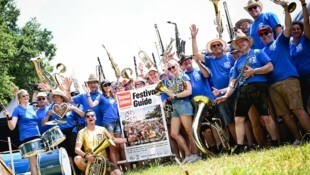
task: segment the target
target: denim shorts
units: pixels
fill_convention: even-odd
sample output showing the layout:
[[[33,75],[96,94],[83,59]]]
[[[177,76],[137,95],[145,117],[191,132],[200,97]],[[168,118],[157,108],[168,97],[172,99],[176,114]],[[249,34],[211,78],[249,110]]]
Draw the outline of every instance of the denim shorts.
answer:
[[[120,122],[118,119],[117,121],[110,123],[103,124],[103,128],[104,126],[107,130],[109,132],[116,134],[121,134],[121,127]]]
[[[193,107],[190,101],[181,100],[177,100],[172,102],[173,109],[172,113],[172,117],[179,117],[185,115],[193,115]]]

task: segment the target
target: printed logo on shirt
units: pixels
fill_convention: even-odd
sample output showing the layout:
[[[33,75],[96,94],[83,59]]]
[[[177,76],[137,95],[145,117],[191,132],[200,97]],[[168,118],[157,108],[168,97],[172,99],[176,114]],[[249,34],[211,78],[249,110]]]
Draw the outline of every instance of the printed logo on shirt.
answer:
[[[228,69],[229,68],[231,68],[231,65],[229,61],[227,61],[224,63],[224,67]]]
[[[296,47],[296,52],[301,52],[303,49],[302,44],[300,42]]]

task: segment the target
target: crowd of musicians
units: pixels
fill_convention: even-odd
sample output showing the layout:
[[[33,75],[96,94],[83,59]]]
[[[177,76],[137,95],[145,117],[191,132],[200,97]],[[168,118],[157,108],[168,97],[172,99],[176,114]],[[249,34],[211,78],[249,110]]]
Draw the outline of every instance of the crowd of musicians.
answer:
[[[72,82],[69,77],[63,78],[62,87],[52,90],[47,84],[39,83],[39,89],[34,89],[32,101],[36,101],[36,108],[30,105],[29,93],[25,90],[20,90],[17,94],[19,105],[11,112],[4,110],[8,118],[8,126],[12,131],[18,123],[21,143],[25,143],[31,140],[38,138],[51,127],[47,122],[65,120],[65,122],[58,122],[58,126],[66,138],[59,146],[65,148],[76,170],[85,171],[88,162],[94,162],[97,155],[91,152],[99,144],[98,140],[111,139],[117,144],[109,146],[108,153],[104,150],[101,154],[108,158],[108,171],[118,175],[123,173],[116,165],[118,161],[125,160],[124,145],[135,141],[130,138],[124,139],[121,127],[117,104],[115,96],[119,92],[141,88],[146,86],[163,82],[169,90],[168,94],[162,95],[163,106],[171,105],[170,117],[167,121],[171,148],[174,155],[183,159],[183,163],[190,163],[199,160],[203,153],[196,147],[193,135],[192,124],[195,113],[191,100],[198,95],[205,96],[215,104],[215,111],[212,117],[220,119],[223,124],[223,129],[230,138],[231,152],[237,154],[263,147],[277,147],[284,144],[300,145],[304,139],[309,139],[310,128],[309,105],[310,75],[310,23],[305,0],[301,0],[297,5],[302,7],[303,21],[292,22],[287,3],[283,5],[285,20],[282,24],[276,15],[270,12],[263,12],[263,2],[250,0],[244,8],[253,19],[241,19],[235,25],[235,38],[227,43],[221,39],[214,39],[208,42],[206,46],[207,52],[203,54],[199,52],[197,41],[199,28],[193,24],[190,28],[192,47],[192,56],[182,55],[178,57],[172,53],[166,55],[164,73],[154,67],[141,71],[137,79],[122,79],[118,81],[99,81],[95,75],[91,74],[83,86],[85,93],[76,94],[70,89]],[[223,153],[223,144],[217,132],[211,127],[204,127],[202,134],[210,152],[217,154]],[[56,115],[53,106],[64,102],[68,103],[68,112],[62,117]],[[31,174],[36,175],[38,171],[36,156],[31,156],[29,160],[31,167]],[[126,165],[126,169],[131,169],[132,165]],[[199,67],[194,67],[194,63]]]

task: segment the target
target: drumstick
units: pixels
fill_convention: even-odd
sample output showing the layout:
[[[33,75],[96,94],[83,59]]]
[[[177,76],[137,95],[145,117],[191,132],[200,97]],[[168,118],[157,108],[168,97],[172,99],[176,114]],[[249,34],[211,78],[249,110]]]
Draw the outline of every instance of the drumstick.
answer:
[[[12,173],[15,174],[15,169],[13,156],[12,152],[11,141],[10,137],[8,137],[8,145],[10,153],[11,159],[11,163]]]
[[[189,175],[189,173],[184,167],[180,161],[176,156],[175,159],[177,163],[178,163],[181,168],[185,173],[187,175]]]

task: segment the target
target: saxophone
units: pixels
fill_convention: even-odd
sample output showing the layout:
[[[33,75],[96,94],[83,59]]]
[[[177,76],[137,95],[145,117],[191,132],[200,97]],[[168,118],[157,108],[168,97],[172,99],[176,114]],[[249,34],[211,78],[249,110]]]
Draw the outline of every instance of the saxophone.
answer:
[[[117,81],[118,83],[120,76],[121,78],[121,72],[118,66],[114,61],[114,60],[110,54],[107,50],[105,46],[102,44],[102,45],[105,50],[112,65],[112,67],[115,73],[116,79],[117,77]]]
[[[40,81],[44,83],[49,85],[52,89],[56,89],[57,87],[57,83],[54,77],[49,73],[43,69],[42,68],[40,62],[41,64],[41,58],[37,57],[36,58],[32,58],[30,59],[34,64],[36,73]]]
[[[105,149],[111,144],[115,146],[115,143],[111,140],[113,139],[106,138],[93,150],[93,154],[96,155],[96,158],[94,162],[92,163],[88,162],[87,165],[85,173],[85,175],[105,175],[106,173],[106,168],[107,164],[106,163],[106,159],[104,156],[100,155],[97,155],[100,153]]]

